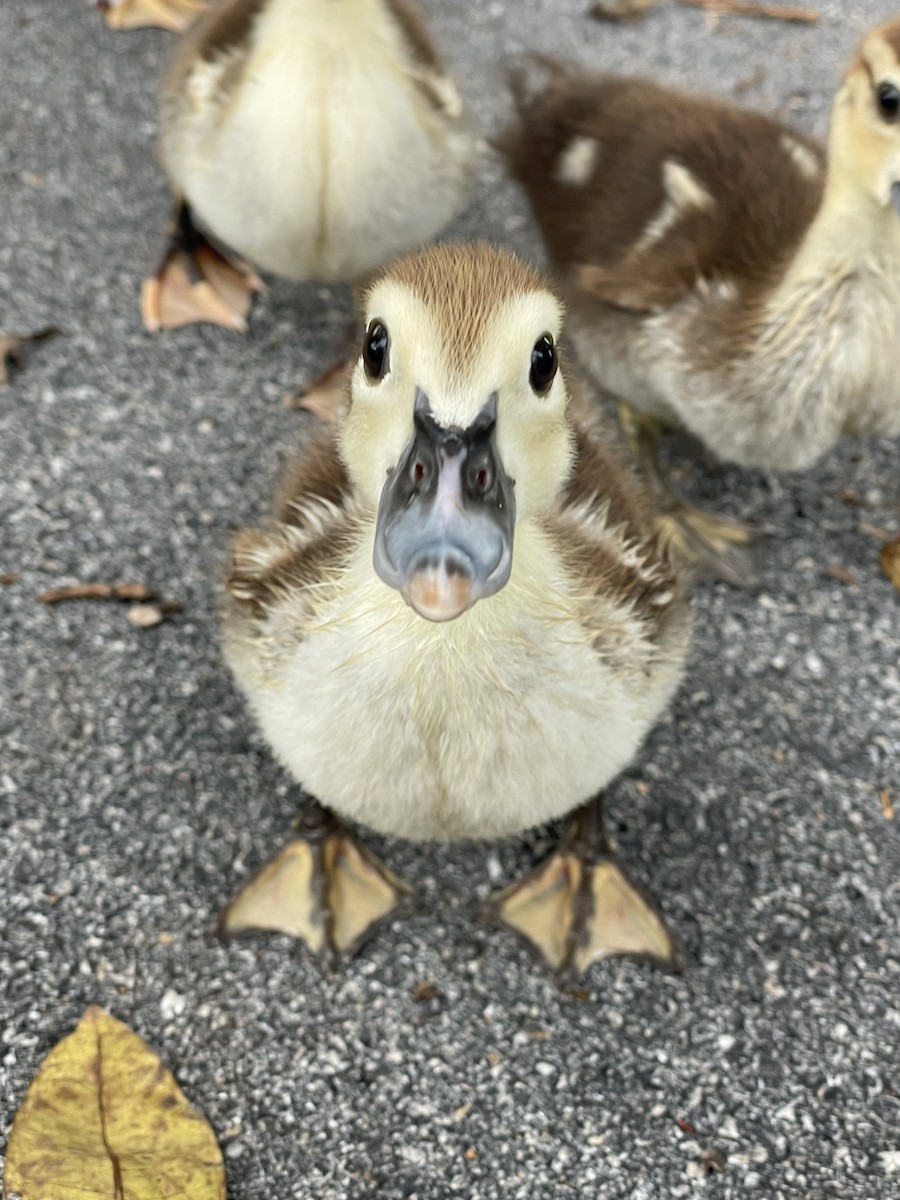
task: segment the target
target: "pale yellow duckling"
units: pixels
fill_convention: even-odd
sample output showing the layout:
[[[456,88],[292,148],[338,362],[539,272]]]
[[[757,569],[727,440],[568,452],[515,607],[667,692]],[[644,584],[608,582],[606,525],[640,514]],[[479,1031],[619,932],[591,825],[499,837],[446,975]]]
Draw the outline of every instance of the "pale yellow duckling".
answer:
[[[827,147],[766,117],[713,99],[686,95],[644,80],[603,76],[544,62],[545,81],[533,89],[522,72],[514,84],[519,119],[498,141],[510,170],[526,191],[569,307],[569,332],[590,378],[638,412],[645,432],[649,420],[685,428],[723,461],[778,470],[807,469],[843,436],[900,433],[900,25],[897,18],[864,37],[834,101]],[[682,515],[693,533],[727,556],[733,532],[696,512]]]
[[[296,280],[355,281],[397,255],[428,241],[463,207],[472,185],[477,143],[452,80],[446,73],[418,13],[407,0],[222,0],[183,37],[162,91],[160,152],[177,199],[172,239],[157,274],[143,285],[142,308],[145,325],[152,330],[204,319],[242,330],[258,278],[234,254],[256,266]]]
[[[562,306],[541,278],[506,252],[480,245],[437,245],[388,268],[367,292],[364,340],[337,429],[325,425],[301,453],[281,495],[270,529],[238,535],[228,579],[225,643],[228,660],[269,743],[282,763],[334,817],[315,808],[303,834],[224,915],[226,931],[278,924],[321,953],[352,948],[403,897],[403,887],[338,824],[342,817],[391,835],[421,841],[503,837],[578,810],[566,843],[532,875],[496,898],[491,911],[534,943],[556,972],[578,972],[605,955],[630,952],[676,968],[680,952],[665,923],[614,858],[603,831],[599,793],[630,762],[677,686],[688,644],[688,606],[643,502],[572,397],[558,359]]]

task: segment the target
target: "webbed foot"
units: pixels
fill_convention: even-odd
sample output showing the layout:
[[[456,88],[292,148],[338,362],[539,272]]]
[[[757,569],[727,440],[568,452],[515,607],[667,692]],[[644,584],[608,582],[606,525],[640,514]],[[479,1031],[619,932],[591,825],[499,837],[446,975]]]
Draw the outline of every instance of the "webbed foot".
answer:
[[[701,576],[721,579],[737,587],[754,589],[759,583],[761,549],[766,540],[765,532],[738,521],[706,512],[688,504],[677,494],[659,464],[659,443],[662,427],[659,421],[620,401],[618,406],[620,422],[635,460],[654,497],[657,509],[656,526],[663,541],[670,547],[674,557],[690,570]]]
[[[559,983],[567,984],[597,961],[617,954],[647,959],[666,971],[679,972],[684,968],[680,946],[655,905],[631,878],[615,857],[603,827],[601,803],[598,799],[578,810],[572,818],[563,844],[529,875],[491,898],[483,915],[489,920],[506,925],[523,938],[553,971]]]
[[[406,884],[393,874],[333,816],[314,803],[300,826],[303,836],[293,840],[247,884],[221,914],[217,929],[225,938],[258,931],[282,932],[298,939],[329,966],[334,966],[342,956],[352,956],[388,917],[413,906],[412,893]]]
[[[151,332],[198,322],[214,323],[241,332],[245,332],[254,294],[264,289],[263,283],[252,269],[238,259],[225,257],[194,226],[188,206],[182,201],[177,207],[168,235],[167,244],[156,273],[144,281],[141,293],[141,312],[145,328]]]
[[[285,397],[284,406],[291,409],[304,409],[311,412],[326,424],[336,425],[349,407],[349,394],[350,378],[355,360],[340,358],[308,385]]]
[[[174,32],[183,32],[208,6],[207,0],[97,0],[97,8],[103,15],[108,26],[116,30],[130,30],[143,27],[158,26]]]

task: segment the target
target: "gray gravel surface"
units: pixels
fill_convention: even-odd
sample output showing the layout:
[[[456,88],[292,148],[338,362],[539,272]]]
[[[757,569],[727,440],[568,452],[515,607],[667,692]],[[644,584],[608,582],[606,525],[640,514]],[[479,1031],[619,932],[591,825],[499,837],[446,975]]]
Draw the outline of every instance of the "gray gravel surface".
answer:
[[[622,961],[594,967],[579,994],[561,995],[518,943],[470,921],[479,899],[547,852],[554,830],[497,843],[433,849],[373,838],[374,848],[421,891],[425,911],[388,927],[338,977],[328,977],[289,939],[271,936],[224,946],[208,936],[217,908],[285,839],[300,797],[254,729],[222,662],[215,611],[217,583],[230,530],[261,519],[281,462],[312,419],[281,407],[282,394],[327,364],[347,322],[349,292],[272,281],[245,339],[208,327],[149,337],[136,316],[140,277],[157,252],[168,196],[153,154],[156,81],[172,40],[160,31],[112,35],[83,1],[2,0],[0,25],[0,329],[58,325],[65,334],[34,349],[26,369],[0,395],[1,571],[20,575],[1,589],[0,1130],[5,1133],[40,1060],[92,1002],[125,1019],[160,1051],[224,1144],[232,1200],[574,1196],[660,1200],[688,1196],[879,1200],[900,1193],[900,820],[886,820],[879,794],[886,790],[900,812],[900,604],[877,564],[878,539],[862,527],[900,529],[896,443],[843,444],[817,470],[798,480],[698,465],[676,448],[673,467],[697,500],[770,523],[777,531],[759,595],[706,584],[696,594],[696,642],[683,690],[634,765],[609,791],[609,819],[626,860],[657,896],[686,943],[688,973],[677,979]],[[499,65],[533,47],[730,95],[823,133],[832,90],[863,28],[892,14],[886,3],[821,3],[818,28],[704,15],[669,4],[641,25],[614,28],[585,18],[588,0],[427,0],[430,23],[480,123],[494,130],[505,112]],[[135,629],[117,604],[40,605],[36,593],[59,582],[140,579],[183,602],[183,612],[155,629]],[[452,233],[487,236],[540,257],[522,200],[488,163],[477,196]],[[714,1146],[726,1157],[724,1172],[706,1176],[699,1155]],[[417,981],[433,981],[439,998],[415,1003]],[[828,573],[834,563],[853,574],[853,586]]]

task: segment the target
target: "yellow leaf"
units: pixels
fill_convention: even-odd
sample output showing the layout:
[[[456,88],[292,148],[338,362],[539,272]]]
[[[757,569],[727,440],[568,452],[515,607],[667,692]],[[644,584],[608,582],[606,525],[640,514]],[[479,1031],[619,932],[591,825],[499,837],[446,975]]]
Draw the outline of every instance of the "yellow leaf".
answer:
[[[126,1026],[99,1008],[88,1008],[74,1032],[57,1044],[44,1060],[16,1116],[7,1149],[3,1196],[9,1200],[222,1200],[226,1197],[222,1155],[209,1124],[189,1103],[172,1076],[149,1046]]]
[[[883,545],[880,552],[880,560],[884,572],[896,588],[900,591],[900,536]]]

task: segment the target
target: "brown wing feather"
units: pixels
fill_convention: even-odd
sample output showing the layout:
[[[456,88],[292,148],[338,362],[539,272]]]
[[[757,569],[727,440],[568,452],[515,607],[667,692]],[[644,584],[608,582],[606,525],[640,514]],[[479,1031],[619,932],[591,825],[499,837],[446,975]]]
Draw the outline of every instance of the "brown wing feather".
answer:
[[[252,25],[269,0],[221,0],[215,6],[190,28],[179,43],[170,68],[164,80],[164,93],[171,95],[179,94],[197,58],[209,61],[242,46],[246,42]]]
[[[360,514],[352,498],[350,483],[338,451],[333,429],[327,428],[314,435],[293,462],[283,482],[276,500],[273,523],[268,530],[243,530],[234,540],[230,567],[226,579],[227,590],[251,617],[261,617],[288,594],[297,599],[307,596],[310,612],[315,606],[320,586],[338,571],[358,538],[361,525]]]
[[[604,439],[597,420],[577,396],[570,406],[570,420],[575,436],[575,454],[571,472],[555,508],[545,520],[545,526],[566,569],[575,582],[583,608],[585,625],[591,627],[593,606],[605,607],[612,600],[626,605],[655,632],[683,600],[685,590],[656,531],[652,511],[645,493],[637,486]]]
[[[704,97],[696,97],[640,80],[576,72],[544,60],[545,81],[535,89],[524,72],[512,79],[518,119],[496,142],[512,175],[524,186],[554,265],[564,272],[587,267],[578,281],[603,299],[629,308],[660,307],[687,293],[700,280],[729,279],[741,284],[763,283],[780,269],[796,248],[821,203],[824,169],[813,175],[801,171],[782,141],[786,133],[824,168],[824,153],[819,144],[759,114]],[[687,169],[713,200],[709,207],[689,209],[659,241],[637,253],[641,237],[667,202],[662,166],[668,159]],[[596,164],[587,180],[574,186],[555,174],[561,156],[576,136],[597,140]]]

